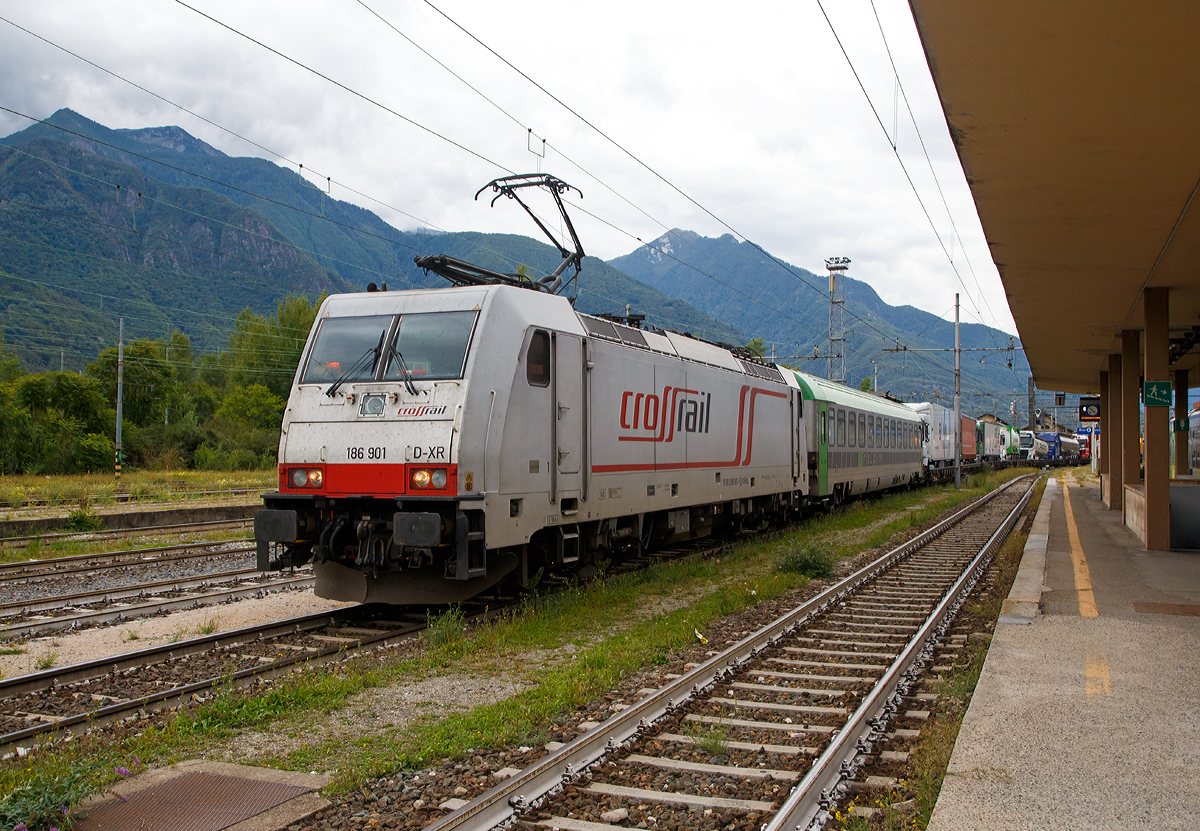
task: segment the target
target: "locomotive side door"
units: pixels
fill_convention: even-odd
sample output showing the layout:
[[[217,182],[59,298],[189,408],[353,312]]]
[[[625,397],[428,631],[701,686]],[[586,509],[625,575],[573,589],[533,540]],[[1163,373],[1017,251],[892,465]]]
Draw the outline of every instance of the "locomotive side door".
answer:
[[[584,381],[583,343],[580,337],[557,332],[555,336],[554,365],[554,411],[552,415],[555,459],[558,480],[554,499],[563,491],[580,492],[583,453],[584,425]]]

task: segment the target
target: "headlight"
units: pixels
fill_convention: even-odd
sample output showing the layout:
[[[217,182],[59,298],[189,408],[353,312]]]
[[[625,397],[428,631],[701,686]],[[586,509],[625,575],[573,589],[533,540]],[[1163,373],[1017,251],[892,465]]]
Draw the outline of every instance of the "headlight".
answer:
[[[289,470],[288,479],[291,486],[298,489],[303,488],[308,488],[319,489],[323,483],[323,471],[319,468],[293,468]]]
[[[410,476],[411,487],[415,489],[444,489],[448,483],[448,471],[444,468],[437,468],[427,469],[412,469]]]

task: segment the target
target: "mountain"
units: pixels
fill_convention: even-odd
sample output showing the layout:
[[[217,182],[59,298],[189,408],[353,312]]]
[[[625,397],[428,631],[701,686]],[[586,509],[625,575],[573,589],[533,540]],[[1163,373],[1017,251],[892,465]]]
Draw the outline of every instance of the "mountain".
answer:
[[[265,216],[208,190],[165,185],[130,167],[61,141],[37,137],[14,148],[0,147],[0,282],[5,343],[31,369],[57,368],[61,359],[77,369],[117,336],[117,318],[125,318],[128,336],[164,337],[175,327],[187,333],[201,348],[222,346],[240,309],[273,310],[277,301],[288,294],[344,291],[349,286],[293,246]]]
[[[473,233],[401,232],[368,210],[332,198],[301,182],[297,172],[259,158],[230,156],[174,126],[113,130],[64,108],[42,123],[0,139],[0,254],[0,295],[5,344],[31,369],[57,368],[61,354],[67,367],[78,369],[115,337],[118,317],[124,317],[128,337],[163,337],[174,327],[188,334],[201,350],[222,347],[241,308],[269,315],[286,294],[356,291],[373,282],[400,288],[446,285],[440,277],[423,273],[413,262],[414,255],[442,253],[508,273],[524,263],[532,273],[552,271],[560,260],[555,248],[523,236]],[[581,311],[622,311],[628,302],[655,324],[729,342],[744,340],[738,330],[588,257],[577,293]]]
[[[780,264],[751,243],[739,242],[731,235],[711,238],[676,228],[658,239],[608,263],[621,271],[734,326],[749,337],[760,337],[780,355],[809,356],[816,347],[821,355],[828,355],[828,278],[789,264]],[[879,387],[909,401],[953,394],[953,353],[947,352],[886,353],[898,343],[911,349],[954,349],[954,324],[912,306],[890,306],[869,285],[853,278],[845,279],[845,325],[847,330],[846,381],[852,385],[873,374],[872,358],[879,363]],[[971,410],[985,411],[1006,410],[1014,391],[1024,394],[1030,372],[1022,351],[1008,352],[966,352],[962,362],[962,391],[976,394]],[[962,348],[1008,348],[1010,335],[982,324],[961,324]],[[827,375],[827,360],[795,361],[800,368],[821,376]]]

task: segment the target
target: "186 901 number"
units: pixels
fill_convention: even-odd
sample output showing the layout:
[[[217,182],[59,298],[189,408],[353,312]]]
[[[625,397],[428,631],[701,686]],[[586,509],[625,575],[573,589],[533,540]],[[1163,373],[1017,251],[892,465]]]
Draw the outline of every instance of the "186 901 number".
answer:
[[[382,460],[386,459],[386,448],[382,447],[347,447],[346,452],[347,458],[351,460]]]

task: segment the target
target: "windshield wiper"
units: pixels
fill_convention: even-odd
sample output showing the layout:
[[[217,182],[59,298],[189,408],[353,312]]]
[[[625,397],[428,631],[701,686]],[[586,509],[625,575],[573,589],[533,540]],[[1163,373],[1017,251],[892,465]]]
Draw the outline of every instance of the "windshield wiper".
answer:
[[[388,348],[388,353],[396,358],[400,366],[404,383],[407,391],[412,395],[418,395],[418,390],[412,380],[411,374],[402,355],[393,344],[389,343]]]
[[[373,359],[371,364],[372,378],[382,351],[382,345],[386,332],[382,332],[377,347],[370,348],[348,369],[337,378],[325,391],[325,395],[333,397],[343,383],[365,366],[365,362],[369,356]]]

